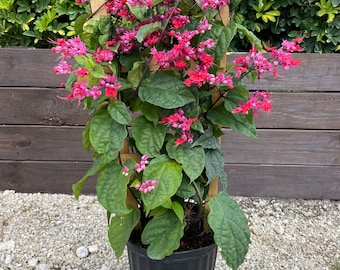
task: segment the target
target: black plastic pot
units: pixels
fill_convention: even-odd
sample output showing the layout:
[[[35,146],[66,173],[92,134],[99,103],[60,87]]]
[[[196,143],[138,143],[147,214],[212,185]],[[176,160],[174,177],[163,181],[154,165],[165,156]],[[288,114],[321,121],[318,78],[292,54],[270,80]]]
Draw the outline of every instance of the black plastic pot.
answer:
[[[128,241],[127,245],[130,268],[130,270],[214,270],[215,266],[217,251],[217,245],[213,244],[206,247],[201,248],[188,251],[176,252],[162,260],[153,260],[149,258],[146,254],[146,249],[136,245]]]

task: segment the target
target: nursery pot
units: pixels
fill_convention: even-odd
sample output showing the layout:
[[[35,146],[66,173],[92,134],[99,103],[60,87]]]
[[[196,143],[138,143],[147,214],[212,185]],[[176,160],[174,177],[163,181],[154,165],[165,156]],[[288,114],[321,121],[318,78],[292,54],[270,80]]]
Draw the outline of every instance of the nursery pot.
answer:
[[[149,258],[146,254],[146,249],[142,247],[138,246],[131,242],[127,242],[127,246],[130,270],[214,270],[215,266],[217,251],[217,246],[215,243],[205,247],[200,248],[187,251],[176,252],[162,260],[153,260]]]

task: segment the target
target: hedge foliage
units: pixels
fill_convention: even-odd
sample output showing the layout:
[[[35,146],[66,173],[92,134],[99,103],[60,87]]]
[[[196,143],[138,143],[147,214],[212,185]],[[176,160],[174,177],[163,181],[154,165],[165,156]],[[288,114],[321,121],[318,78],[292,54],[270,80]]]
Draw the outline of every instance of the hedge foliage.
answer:
[[[305,41],[303,45],[307,52],[331,53],[340,51],[340,0],[251,0],[247,1],[231,0],[231,9],[235,11],[232,15],[235,21],[244,25],[247,29],[251,30],[264,42],[277,46],[283,39],[290,39],[303,36]],[[9,46],[21,46],[50,47],[48,40],[60,37],[75,35],[74,20],[82,14],[89,14],[89,5],[77,5],[74,0],[0,0],[0,47]],[[238,39],[234,40],[231,47],[236,51],[248,50],[250,45],[240,33]]]
[[[263,41],[268,42],[272,45],[277,45],[284,39],[291,39],[297,37],[305,36],[303,47],[304,46],[307,52],[331,53],[340,51],[340,0],[277,0],[273,1],[267,0],[257,0],[243,1],[237,0],[232,2],[236,7],[234,15],[234,20],[242,24],[250,30],[254,31],[257,36]],[[240,36],[240,40],[232,45],[238,50],[248,49],[248,45],[244,37]]]
[[[49,39],[55,40],[58,37],[74,35],[74,20],[81,14],[90,12],[87,5],[77,5],[74,0],[0,0],[0,47],[11,46],[23,46],[44,47],[42,48],[50,47]]]

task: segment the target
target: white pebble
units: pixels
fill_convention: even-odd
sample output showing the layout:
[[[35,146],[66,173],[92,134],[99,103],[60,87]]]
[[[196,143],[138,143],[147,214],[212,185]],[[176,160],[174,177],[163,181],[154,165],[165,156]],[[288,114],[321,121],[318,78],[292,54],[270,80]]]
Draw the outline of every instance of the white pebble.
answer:
[[[77,257],[82,258],[86,258],[88,256],[89,252],[90,251],[86,248],[88,247],[82,246],[81,246],[77,248],[76,253]]]
[[[40,263],[36,265],[35,270],[50,270],[50,266],[48,264],[44,263]]]
[[[89,252],[91,253],[95,253],[98,252],[99,248],[98,249],[98,245],[91,245],[93,246],[89,246],[87,247]]]
[[[35,267],[38,263],[38,259],[37,258],[33,258],[29,260],[28,261],[28,265],[32,267]]]
[[[0,251],[9,250],[13,251],[15,247],[15,241],[11,240],[3,242],[0,242]]]

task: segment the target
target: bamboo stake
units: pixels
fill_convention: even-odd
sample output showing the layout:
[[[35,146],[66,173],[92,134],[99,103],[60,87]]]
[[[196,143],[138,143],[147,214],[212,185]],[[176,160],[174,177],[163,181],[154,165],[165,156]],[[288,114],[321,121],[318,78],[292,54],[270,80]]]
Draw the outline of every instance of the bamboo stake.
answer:
[[[93,15],[93,17],[96,17],[103,16],[107,15],[104,5],[107,1],[105,0],[90,0],[91,11]]]
[[[209,200],[213,198],[217,195],[218,191],[219,177],[216,177],[215,179],[210,182],[208,194],[206,198],[205,209],[210,212],[209,203],[208,205]],[[216,16],[216,20],[221,20],[224,25],[226,26],[229,22],[230,11],[228,5],[227,5],[222,8],[221,8]],[[220,69],[219,72],[225,72],[226,70],[227,57],[226,56],[221,59],[220,65]],[[218,97],[219,99],[219,94],[216,90],[212,92],[212,97],[213,103],[215,102]],[[219,143],[221,143],[221,139],[219,138],[218,137]],[[216,103],[215,106],[217,106],[221,103]]]

